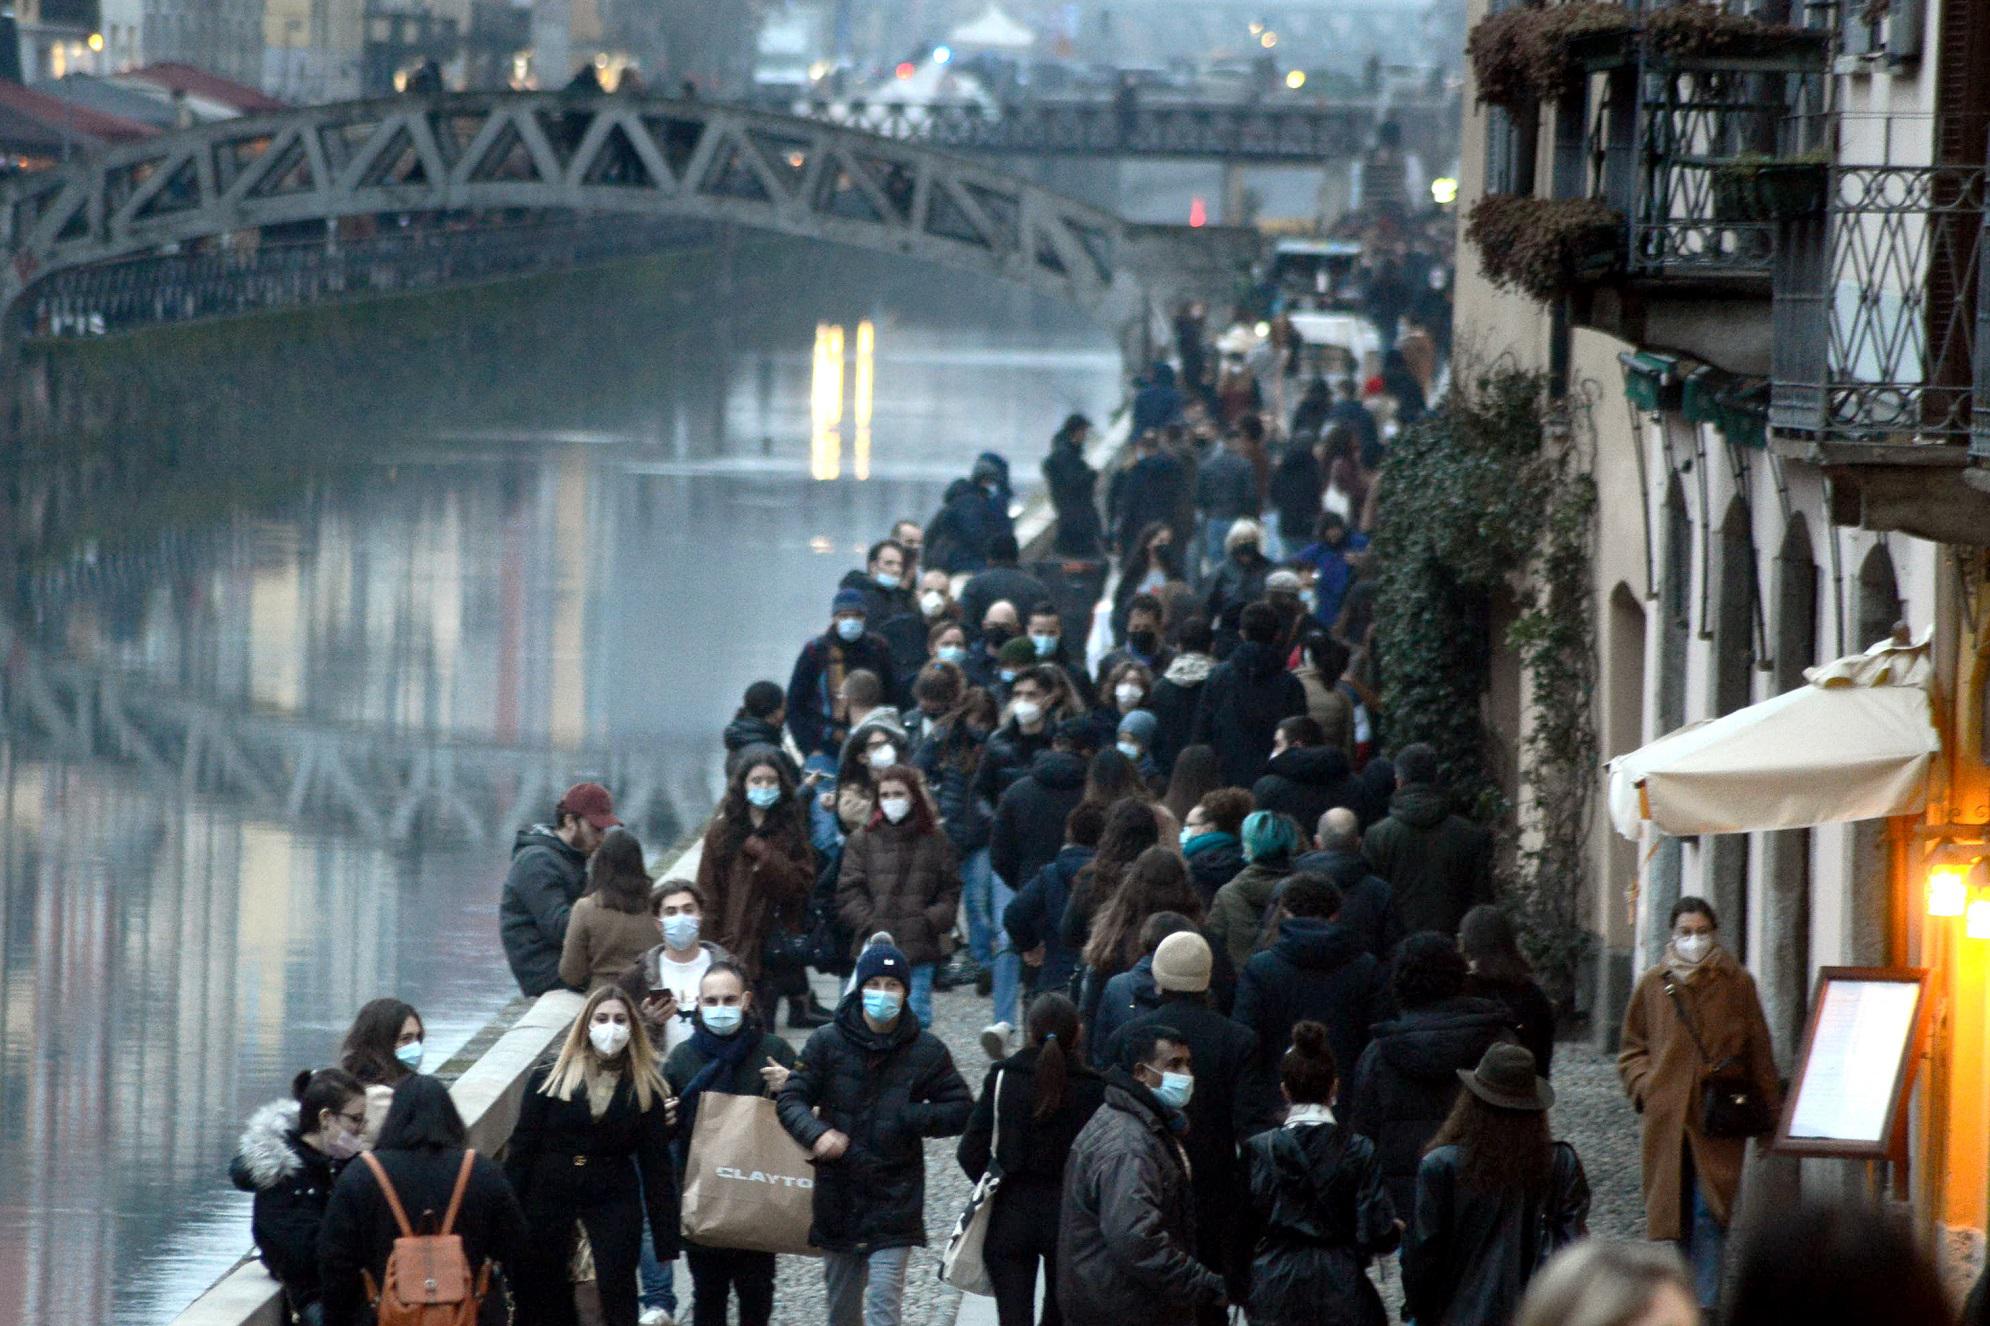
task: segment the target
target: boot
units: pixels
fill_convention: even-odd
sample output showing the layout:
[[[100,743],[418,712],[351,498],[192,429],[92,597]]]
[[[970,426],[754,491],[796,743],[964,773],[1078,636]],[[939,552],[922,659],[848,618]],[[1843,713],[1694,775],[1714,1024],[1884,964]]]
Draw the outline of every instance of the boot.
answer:
[[[817,1005],[812,997],[791,997],[788,1001],[788,1012],[787,1027],[792,1030],[812,1030],[829,1024],[833,1019],[833,1014]]]

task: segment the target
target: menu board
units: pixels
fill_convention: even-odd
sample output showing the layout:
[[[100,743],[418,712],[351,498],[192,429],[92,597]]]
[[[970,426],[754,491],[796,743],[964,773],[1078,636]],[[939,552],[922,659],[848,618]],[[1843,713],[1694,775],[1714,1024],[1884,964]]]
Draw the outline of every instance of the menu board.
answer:
[[[1790,1152],[1881,1157],[1890,1154],[1921,1038],[1927,973],[1912,969],[1823,968],[1800,1056],[1778,1132],[1776,1148]]]

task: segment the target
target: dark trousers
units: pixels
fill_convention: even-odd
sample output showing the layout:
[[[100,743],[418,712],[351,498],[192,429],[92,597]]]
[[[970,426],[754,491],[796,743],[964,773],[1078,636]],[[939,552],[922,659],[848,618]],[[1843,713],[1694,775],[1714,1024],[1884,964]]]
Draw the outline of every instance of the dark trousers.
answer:
[[[739,1300],[739,1326],[767,1326],[771,1318],[774,1292],[775,1256],[771,1253],[734,1249],[712,1248],[686,1243],[685,1249],[693,1284],[693,1326],[726,1326],[729,1293],[736,1292]]]
[[[984,1258],[992,1282],[1000,1326],[1034,1326],[1036,1280],[1039,1259],[1043,1265],[1045,1292],[1041,1326],[1062,1326],[1063,1317],[1056,1299],[1059,1185],[1007,1181],[996,1197],[984,1246]]]
[[[632,1194],[575,1212],[535,1210],[527,1214],[534,1233],[530,1256],[511,1279],[518,1307],[517,1321],[535,1326],[569,1326],[578,1320],[569,1268],[574,1245],[573,1222],[576,1216],[586,1227],[594,1257],[602,1318],[607,1326],[636,1326],[639,1314],[637,1277],[644,1212],[638,1195]]]

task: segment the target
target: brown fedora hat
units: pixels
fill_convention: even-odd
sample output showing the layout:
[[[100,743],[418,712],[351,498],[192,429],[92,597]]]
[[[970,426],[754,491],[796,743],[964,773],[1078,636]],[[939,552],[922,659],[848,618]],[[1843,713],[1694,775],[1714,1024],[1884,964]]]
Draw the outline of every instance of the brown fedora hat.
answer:
[[[1482,1101],[1497,1108],[1520,1111],[1545,1111],[1553,1105],[1555,1096],[1551,1085],[1537,1075],[1532,1053],[1517,1044],[1497,1043],[1487,1048],[1476,1070],[1456,1069],[1460,1082]]]

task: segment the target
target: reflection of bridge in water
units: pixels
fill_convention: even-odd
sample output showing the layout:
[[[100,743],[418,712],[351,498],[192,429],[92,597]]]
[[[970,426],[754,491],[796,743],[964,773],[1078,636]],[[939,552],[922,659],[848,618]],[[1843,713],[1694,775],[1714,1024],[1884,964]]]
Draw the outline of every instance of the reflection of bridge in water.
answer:
[[[8,737],[43,742],[52,757],[127,761],[159,786],[242,799],[261,813],[357,831],[379,841],[402,845],[420,837],[495,843],[519,827],[546,819],[564,788],[583,778],[601,782],[614,792],[619,813],[649,841],[665,846],[703,818],[715,800],[720,782],[710,739],[632,741],[573,748],[506,744],[241,710],[228,701],[167,688],[116,670],[49,658],[0,622],[0,657],[6,682],[0,689],[0,720]]]

